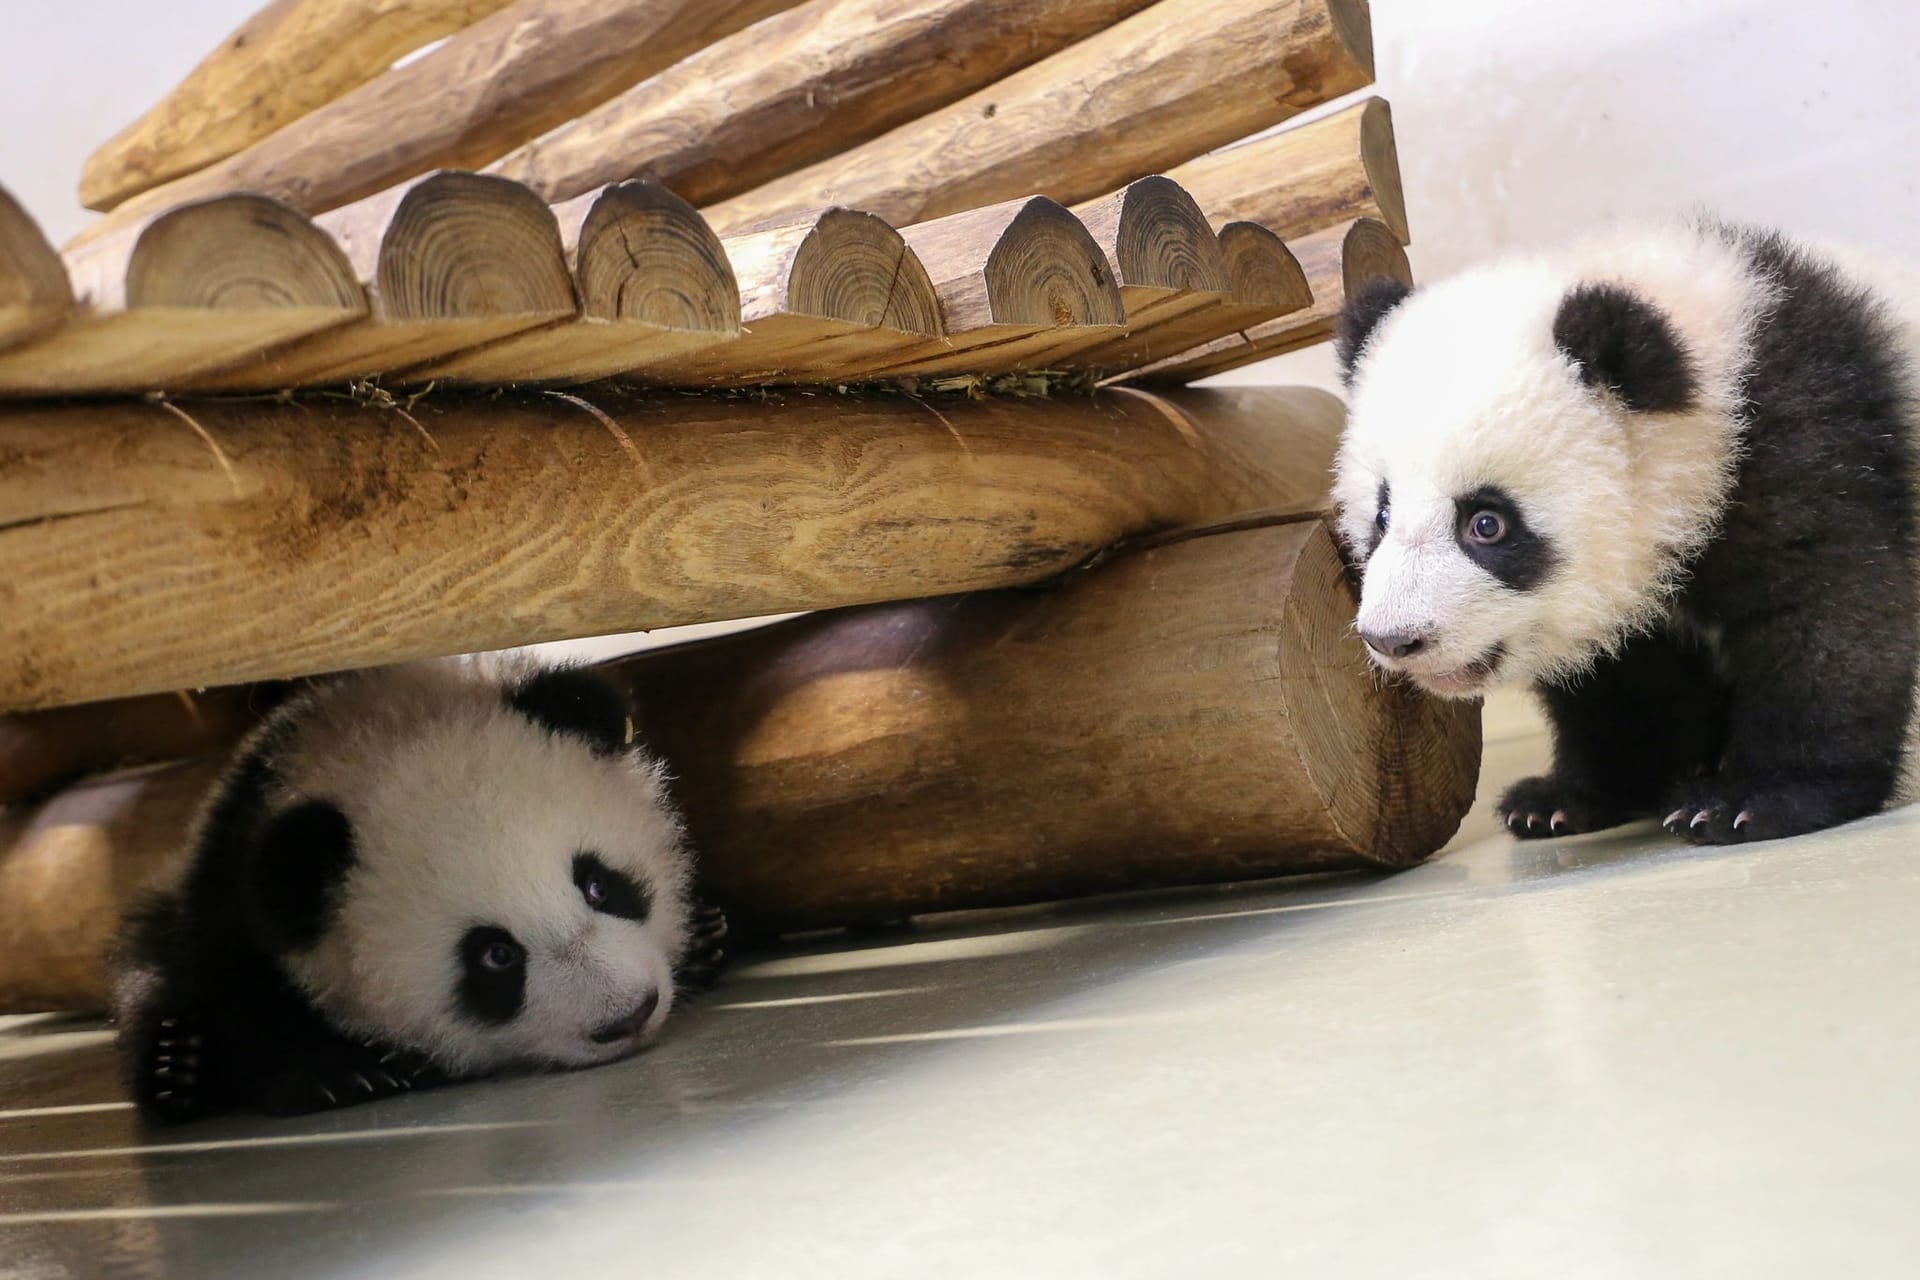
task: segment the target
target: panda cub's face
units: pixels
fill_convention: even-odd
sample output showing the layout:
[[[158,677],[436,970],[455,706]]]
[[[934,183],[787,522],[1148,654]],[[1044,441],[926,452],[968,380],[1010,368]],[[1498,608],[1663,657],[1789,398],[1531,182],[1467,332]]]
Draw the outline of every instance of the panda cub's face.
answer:
[[[411,716],[347,705],[330,709],[337,722],[369,726],[291,762],[302,792],[335,811],[350,848],[325,924],[311,948],[286,957],[289,970],[327,1016],[360,1035],[424,1052],[452,1074],[474,1073],[510,1066],[582,1066],[624,1057],[652,1038],[674,1002],[673,962],[686,949],[689,927],[687,856],[657,768],[623,743],[623,710],[601,708],[579,717],[582,693],[563,671],[525,706],[482,684],[454,696],[442,687]]]

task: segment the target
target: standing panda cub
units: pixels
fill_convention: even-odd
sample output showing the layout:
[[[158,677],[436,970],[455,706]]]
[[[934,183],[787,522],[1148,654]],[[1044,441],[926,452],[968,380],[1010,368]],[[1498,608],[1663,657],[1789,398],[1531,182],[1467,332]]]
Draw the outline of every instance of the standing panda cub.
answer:
[[[1724,845],[1832,827],[1912,796],[1916,662],[1920,655],[1920,556],[1916,555],[1915,313],[1894,311],[1893,297],[1911,304],[1920,276],[1896,264],[1872,277],[1765,232],[1702,221],[1615,231],[1556,252],[1495,263],[1416,291],[1386,280],[1353,291],[1336,333],[1352,408],[1335,475],[1342,533],[1363,575],[1357,629],[1376,663],[1446,697],[1472,697],[1500,684],[1531,684],[1554,728],[1552,772],[1512,786],[1499,804],[1506,825],[1523,838],[1586,832],[1652,815],[1693,842]]]
[[[446,663],[394,667],[342,677],[284,704],[242,743],[197,820],[176,878],[135,902],[123,924],[112,967],[119,1041],[135,1101],[149,1117],[177,1121],[238,1108],[288,1113],[333,1107],[508,1068],[582,1067],[630,1055],[655,1035],[683,985],[711,977],[725,925],[690,905],[690,858],[659,767],[635,744],[625,691],[589,670]]]

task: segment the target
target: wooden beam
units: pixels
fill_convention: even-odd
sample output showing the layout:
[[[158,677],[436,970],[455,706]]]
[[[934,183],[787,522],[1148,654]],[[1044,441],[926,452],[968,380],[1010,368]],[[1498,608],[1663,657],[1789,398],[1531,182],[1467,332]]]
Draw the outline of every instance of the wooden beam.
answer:
[[[597,185],[636,175],[652,176],[695,203],[716,202],[845,150],[1017,71],[1146,7],[1150,0],[813,0],[726,38],[502,158],[494,170],[528,184],[550,201],[565,200]]]
[[[1365,0],[1162,0],[1111,28],[863,145],[717,205],[708,214],[722,232],[809,207],[844,204],[868,210],[898,225],[921,222],[1036,192],[1069,204],[1097,197],[1137,177],[1159,172],[1367,83],[1372,75],[1370,32]]]
[[[411,381],[442,380],[474,384],[577,383],[607,378],[740,337],[741,321],[739,288],[721,243],[691,204],[651,180],[620,182],[554,206],[580,305],[580,314],[571,320],[518,334],[408,371]]]
[[[676,385],[736,386],[843,379],[841,371],[886,353],[925,342],[941,332],[940,308],[924,267],[896,230],[872,215],[844,209],[829,209],[725,240],[722,245],[740,283],[742,334],[730,342],[648,365],[632,373],[635,381]]]
[[[189,402],[185,422],[163,406],[135,402],[13,406],[1,414],[0,550],[0,710],[20,710],[670,625],[1038,582],[1129,535],[1229,516],[1324,491],[1325,459],[1301,443],[1309,424],[1338,421],[1334,398],[1306,390],[1161,396],[1129,391],[1038,400],[791,395],[755,397],[624,396],[601,388],[578,395],[434,393],[401,414],[337,400]]]
[[[0,186],[0,351],[38,336],[67,320],[73,309],[73,297],[65,266],[35,221],[5,188]]]
[[[229,195],[178,207],[68,254],[67,264],[81,308],[72,321],[33,343],[0,353],[0,395],[57,395],[180,389],[205,372],[254,355],[276,344],[346,325],[367,313],[367,300],[347,261],[334,243],[303,216],[276,202],[252,195]]]
[[[452,353],[574,316],[577,305],[553,211],[526,188],[495,176],[449,171],[424,177],[317,220],[340,244],[371,301],[371,312],[357,323],[328,331],[183,383],[189,390],[260,391],[341,383],[375,375],[399,373]]]
[[[1373,98],[1311,123],[1291,127],[1194,160],[1175,169],[1169,175],[1184,185],[1217,222],[1248,220],[1260,223],[1289,239],[1364,217],[1383,222],[1402,244],[1408,243],[1408,224],[1389,105],[1383,98]]]
[[[167,96],[92,154],[81,171],[80,200],[88,208],[105,210],[146,189],[227,158],[387,70],[397,58],[463,28],[505,6],[508,0],[273,0],[215,47]]]
[[[416,59],[394,68],[226,159],[133,197],[81,234],[81,241],[109,233],[133,219],[193,198],[232,191],[252,191],[278,198],[310,214],[334,209],[435,169],[480,167],[716,40],[794,4],[798,0],[517,0]]]
[[[1292,246],[1311,286],[1314,300],[1310,307],[1146,367],[1124,377],[1125,381],[1158,384],[1183,384],[1328,340],[1348,290],[1374,277],[1389,276],[1411,284],[1412,276],[1404,249],[1384,224],[1367,218],[1360,220],[1295,240]]]
[[[1319,519],[1217,533],[1121,556],[1046,591],[994,592],[835,611],[619,662],[646,713],[644,733],[673,769],[699,856],[703,889],[744,930],[793,930],[893,920],[915,913],[1055,900],[1097,892],[1412,864],[1436,852],[1454,832],[1475,796],[1480,744],[1478,706],[1437,700],[1378,678],[1351,632],[1354,602],[1333,537]]]

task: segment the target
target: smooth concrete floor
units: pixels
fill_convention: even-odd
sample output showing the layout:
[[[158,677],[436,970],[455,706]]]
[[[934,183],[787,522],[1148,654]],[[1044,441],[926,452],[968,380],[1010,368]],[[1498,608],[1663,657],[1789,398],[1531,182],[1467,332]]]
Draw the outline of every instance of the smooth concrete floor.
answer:
[[[17,1019],[0,1034],[0,1270],[6,1276],[257,1277],[922,1276],[1184,1276],[1209,1272],[1340,1277],[1914,1277],[1920,1262],[1920,809],[1811,838],[1733,851],[1692,851],[1652,829],[1521,846],[1494,832],[1489,796],[1539,759],[1544,744],[1525,713],[1493,705],[1483,800],[1450,854],[1398,876],[1151,896],[918,926],[894,935],[801,948],[741,965],[648,1054],[599,1071],[473,1085],[300,1121],[230,1121],[143,1135],[117,1093],[106,1035],[95,1023]]]

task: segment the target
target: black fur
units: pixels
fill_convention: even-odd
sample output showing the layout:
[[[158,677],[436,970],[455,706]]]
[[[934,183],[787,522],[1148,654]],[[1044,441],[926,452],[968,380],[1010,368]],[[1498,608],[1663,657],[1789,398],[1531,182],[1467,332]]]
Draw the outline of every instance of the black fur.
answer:
[[[1553,323],[1553,337],[1558,348],[1576,363],[1586,384],[1612,391],[1627,408],[1639,411],[1681,410],[1691,404],[1698,391],[1690,357],[1666,316],[1657,307],[1617,284],[1586,284],[1573,288],[1563,300]]]
[[[1384,276],[1369,279],[1348,293],[1334,325],[1335,348],[1345,382],[1351,383],[1355,365],[1367,339],[1381,321],[1411,293],[1410,286],[1396,278]]]
[[[1920,659],[1920,607],[1915,584],[1915,524],[1910,485],[1916,463],[1896,333],[1874,302],[1776,236],[1728,231],[1759,271],[1782,286],[1781,302],[1757,331],[1749,381],[1744,452],[1722,530],[1691,567],[1676,616],[1719,635],[1715,675],[1684,651],[1666,671],[1650,669],[1645,642],[1637,642],[1582,683],[1542,690],[1555,729],[1555,773],[1519,784],[1502,803],[1507,815],[1567,811],[1565,830],[1588,830],[1638,816],[1671,814],[1670,829],[1698,843],[1731,843],[1805,833],[1871,814],[1887,803],[1898,777]]]
[[[565,667],[542,670],[507,690],[506,705],[554,733],[571,735],[587,743],[599,755],[614,755],[629,746],[630,700],[622,687],[608,676],[587,668]]]
[[[306,800],[274,815],[250,846],[243,871],[247,905],[259,940],[276,953],[310,948],[322,937],[337,908],[338,891],[354,860],[353,832],[349,820],[338,807],[324,800]]]
[[[457,1006],[465,1016],[483,1024],[498,1025],[512,1021],[524,1007],[526,987],[526,951],[508,930],[496,925],[476,925],[464,933],[458,945],[461,975],[456,994]],[[497,955],[509,957],[506,964],[488,964],[488,958]]]
[[[1486,486],[1456,500],[1456,540],[1465,553],[1503,585],[1515,591],[1532,591],[1544,582],[1558,559],[1550,541],[1531,529],[1517,503],[1498,486]],[[1497,513],[1506,525],[1506,535],[1494,544],[1483,544],[1470,539],[1467,532],[1474,517],[1485,510]]]
[[[575,855],[572,868],[573,882],[593,909],[602,913],[637,922],[646,921],[651,911],[651,894],[647,888],[626,873],[610,867],[597,855],[584,851]]]

